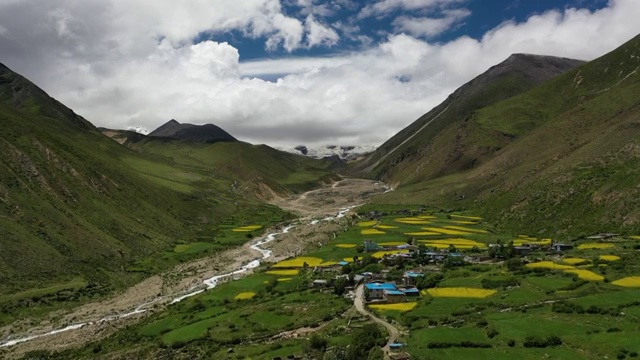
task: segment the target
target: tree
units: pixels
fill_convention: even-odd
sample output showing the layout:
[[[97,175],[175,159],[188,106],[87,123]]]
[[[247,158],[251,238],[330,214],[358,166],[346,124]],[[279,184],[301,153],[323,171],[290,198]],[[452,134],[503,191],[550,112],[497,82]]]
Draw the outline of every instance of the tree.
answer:
[[[342,274],[348,274],[352,272],[353,272],[353,266],[352,268],[351,264],[347,264],[342,267]]]
[[[345,292],[345,290],[347,279],[343,278],[345,277],[341,277],[337,279],[336,280],[334,286],[334,293],[339,296],[342,296]]]
[[[328,343],[327,340],[323,338],[316,334],[314,334],[310,337],[309,341],[311,348],[316,350],[323,351],[327,348]]]
[[[357,360],[368,359],[372,348],[382,346],[386,343],[386,338],[378,326],[372,324],[368,324],[354,331],[350,345],[345,356],[345,360]]]
[[[438,283],[444,279],[444,276],[440,273],[429,273],[429,274],[417,278],[416,285],[417,288],[421,290],[435,287]]]
[[[274,278],[268,281],[266,288],[267,292],[272,292],[275,288],[277,286],[278,282],[276,278]]]
[[[384,360],[384,354],[381,348],[379,347],[373,347],[369,352],[367,360]]]
[[[510,271],[517,271],[522,269],[524,265],[522,261],[518,258],[512,258],[505,261],[506,268]]]
[[[326,349],[328,345],[327,340],[321,337],[314,333],[309,339],[302,344],[303,350],[306,354],[311,355],[311,358],[320,358]]]

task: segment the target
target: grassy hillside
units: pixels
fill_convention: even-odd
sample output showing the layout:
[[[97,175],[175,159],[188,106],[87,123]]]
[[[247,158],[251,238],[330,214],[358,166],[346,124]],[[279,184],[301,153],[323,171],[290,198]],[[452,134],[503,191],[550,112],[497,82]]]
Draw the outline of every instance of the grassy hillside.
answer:
[[[265,226],[288,219],[291,215],[260,201],[268,194],[302,190],[327,180],[331,175],[324,168],[329,164],[293,155],[284,155],[269,148],[244,144],[193,144],[169,140],[148,142],[143,152],[135,151],[110,140],[84,119],[55,100],[24,78],[0,65],[0,186],[0,306],[5,314],[27,306],[48,305],[107,293],[190,258],[203,256],[206,252],[164,256],[178,244],[206,241],[209,252],[246,242],[245,236],[233,237],[221,244],[215,240],[237,225],[259,224]]]
[[[217,179],[225,179],[239,183],[234,187],[262,198],[269,197],[277,193],[281,194],[306,190],[316,186],[319,181],[328,181],[335,177],[330,171],[331,163],[277,150],[265,145],[253,145],[242,142],[218,142],[213,144],[147,136],[126,131],[110,130],[104,129],[103,133],[120,143],[142,154],[156,158],[163,162],[172,164],[185,169],[185,171],[206,174],[215,174]]]
[[[391,138],[373,153],[362,161],[353,165],[355,170],[387,181],[394,184],[399,183],[408,184],[422,181],[467,169],[486,159],[497,149],[495,144],[474,144],[465,137],[465,132],[475,111],[500,101],[522,93],[545,81],[561,74],[579,65],[582,61],[554,57],[523,54],[514,54],[503,62],[491,68],[454,92],[442,103]]]
[[[379,198],[380,202],[406,202],[423,201],[446,207],[472,207],[481,209],[487,218],[505,228],[541,231],[548,234],[565,234],[578,235],[601,231],[616,231],[631,232],[640,230],[640,207],[638,202],[640,127],[638,122],[640,118],[640,37],[636,37],[613,52],[571,71],[527,92],[476,111],[455,131],[468,149],[496,149],[468,170],[401,187],[398,192]],[[415,168],[396,168],[391,179],[408,178]],[[448,146],[433,148],[444,157],[456,156]],[[439,139],[447,140],[444,133]]]

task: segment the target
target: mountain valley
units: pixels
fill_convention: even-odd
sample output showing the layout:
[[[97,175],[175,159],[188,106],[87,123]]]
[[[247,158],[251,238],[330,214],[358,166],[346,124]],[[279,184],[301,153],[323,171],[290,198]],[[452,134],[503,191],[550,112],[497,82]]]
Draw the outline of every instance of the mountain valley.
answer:
[[[636,358],[640,349],[637,343],[640,281],[640,34],[607,54],[589,62],[552,56],[514,54],[459,88],[445,100],[376,149],[356,146],[297,147],[288,151],[243,142],[214,124],[186,124],[173,119],[146,135],[136,131],[98,128],[26,79],[0,63],[0,309],[0,357],[16,359],[195,359],[494,359],[569,359]]]

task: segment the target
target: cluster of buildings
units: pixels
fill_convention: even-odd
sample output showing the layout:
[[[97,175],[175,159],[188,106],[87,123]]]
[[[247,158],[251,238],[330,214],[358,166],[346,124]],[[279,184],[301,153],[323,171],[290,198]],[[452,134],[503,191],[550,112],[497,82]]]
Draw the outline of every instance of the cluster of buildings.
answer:
[[[424,276],[424,274],[411,271],[407,271],[403,277],[403,284],[399,286],[394,282],[369,282],[365,283],[365,287],[367,290],[367,300],[388,303],[396,303],[405,302],[409,298],[420,297],[420,292],[415,286],[417,278]]]

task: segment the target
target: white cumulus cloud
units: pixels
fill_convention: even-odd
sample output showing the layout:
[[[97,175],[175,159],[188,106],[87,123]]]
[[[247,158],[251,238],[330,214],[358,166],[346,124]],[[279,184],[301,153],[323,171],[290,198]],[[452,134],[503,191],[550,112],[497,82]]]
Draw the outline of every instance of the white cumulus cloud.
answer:
[[[635,0],[614,0],[604,9],[593,12],[583,9],[555,10],[532,16],[523,22],[507,22],[489,31],[480,39],[462,37],[446,43],[433,43],[408,33],[393,36],[364,50],[321,57],[287,57],[243,62],[242,53],[231,43],[204,41],[194,45],[190,39],[204,32],[235,29],[286,49],[311,46],[328,46],[339,40],[318,17],[306,17],[305,22],[283,15],[280,2],[275,0],[212,1],[196,0],[183,3],[165,0],[143,1],[51,0],[46,2],[25,0],[21,2],[0,2],[0,23],[10,37],[0,36],[0,61],[27,77],[98,126],[117,128],[141,127],[152,130],[172,118],[182,122],[215,123],[242,140],[281,146],[303,144],[379,144],[442,101],[458,87],[514,53],[522,52],[569,57],[589,60],[608,52],[640,32],[640,4]],[[434,0],[397,1],[385,0],[388,6],[401,3],[406,7],[439,3]],[[65,16],[47,17],[57,11]]]
[[[453,10],[447,10],[443,12],[443,16],[438,18],[430,17],[421,17],[401,16],[395,19],[393,23],[395,27],[396,32],[405,32],[418,37],[433,37],[446,31],[459,24],[464,19],[471,15],[471,11],[464,9],[455,9]]]

